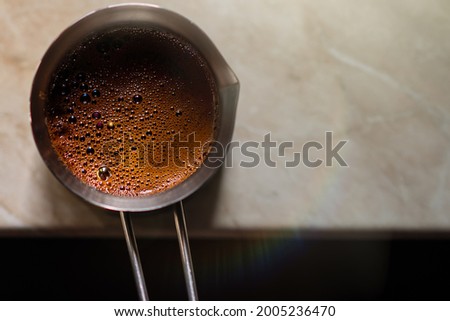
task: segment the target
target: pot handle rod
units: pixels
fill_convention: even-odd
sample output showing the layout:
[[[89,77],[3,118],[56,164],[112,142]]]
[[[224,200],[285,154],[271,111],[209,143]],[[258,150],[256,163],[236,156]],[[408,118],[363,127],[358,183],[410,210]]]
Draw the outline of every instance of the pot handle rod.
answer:
[[[187,230],[185,216],[182,201],[180,201],[174,205],[173,210],[175,223],[179,244],[181,256],[185,279],[187,289],[188,297],[190,301],[197,301],[198,297],[193,266],[191,253],[190,250]]]
[[[142,301],[148,301],[149,299],[145,282],[144,274],[142,268],[135,236],[132,224],[131,219],[130,213],[126,212],[120,211],[120,216],[125,237],[129,254],[134,276],[138,292],[139,299]]]

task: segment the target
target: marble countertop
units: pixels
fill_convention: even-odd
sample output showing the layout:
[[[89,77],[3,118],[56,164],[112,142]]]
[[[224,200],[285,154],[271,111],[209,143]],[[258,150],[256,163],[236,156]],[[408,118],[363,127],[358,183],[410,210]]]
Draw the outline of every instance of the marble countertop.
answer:
[[[174,1],[152,1],[184,15],[196,23],[209,35],[240,79],[241,87],[234,138],[238,142],[253,141],[262,142],[268,132],[275,142],[291,141],[294,145],[284,156],[272,155],[278,167],[272,168],[262,164],[254,168],[233,167],[224,169],[201,190],[185,201],[190,233],[213,235],[220,232],[238,232],[277,230],[450,230],[450,222],[450,2],[446,0],[391,0],[219,1]],[[90,0],[68,1],[4,1],[0,2],[0,169],[0,227],[2,231],[33,231],[37,233],[76,233],[82,231],[98,236],[121,233],[117,214],[87,204],[62,187],[45,166],[36,149],[29,124],[29,97],[33,76],[41,57],[60,32],[84,14],[115,2]],[[293,152],[300,152],[305,143],[315,141],[324,145],[326,132],[332,132],[334,144],[341,140],[347,141],[339,153],[349,166],[341,166],[334,160],[332,165],[310,168],[303,164],[288,169],[283,162],[293,157]],[[170,214],[136,216],[137,233],[156,235],[173,232],[173,223]],[[232,153],[234,163],[248,159],[240,153]],[[323,150],[309,153],[310,159],[324,157]],[[263,149],[256,150],[263,159]]]

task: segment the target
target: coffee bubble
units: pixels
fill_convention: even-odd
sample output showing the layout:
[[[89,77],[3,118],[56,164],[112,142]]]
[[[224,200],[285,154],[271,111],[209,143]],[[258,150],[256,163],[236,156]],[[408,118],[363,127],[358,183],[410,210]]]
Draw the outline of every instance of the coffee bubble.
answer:
[[[101,166],[98,170],[97,172],[97,176],[102,180],[106,180],[110,178],[111,177],[111,173],[110,169],[106,166]]]
[[[80,96],[80,102],[83,102],[81,103],[86,104],[90,102],[91,100],[90,96],[88,95],[90,94],[84,93]]]

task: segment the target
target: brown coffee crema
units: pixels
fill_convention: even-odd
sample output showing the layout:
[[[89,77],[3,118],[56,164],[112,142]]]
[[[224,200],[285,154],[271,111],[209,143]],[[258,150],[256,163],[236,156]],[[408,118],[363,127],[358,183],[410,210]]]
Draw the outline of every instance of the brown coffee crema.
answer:
[[[70,52],[53,77],[47,104],[46,114],[48,130],[52,144],[60,159],[77,178],[96,189],[117,196],[136,196],[159,193],[179,184],[193,174],[202,163],[209,150],[209,144],[214,138],[218,114],[217,101],[217,89],[213,76],[205,59],[191,44],[179,37],[163,30],[123,27],[92,35]]]

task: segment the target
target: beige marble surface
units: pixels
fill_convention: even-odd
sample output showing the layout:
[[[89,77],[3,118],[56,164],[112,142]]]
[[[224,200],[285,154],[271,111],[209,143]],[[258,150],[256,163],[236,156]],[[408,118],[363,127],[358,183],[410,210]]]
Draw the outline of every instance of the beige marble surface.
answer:
[[[407,229],[450,230],[450,3],[446,0],[390,0],[196,1],[153,1],[181,13],[198,24],[216,44],[242,82],[234,138],[241,142],[248,140],[262,141],[264,134],[270,132],[275,141],[293,140],[298,152],[306,141],[315,140],[324,143],[325,131],[332,131],[336,140],[348,140],[341,153],[350,167],[288,168],[283,167],[228,168],[186,202],[190,232],[213,234],[217,231],[236,231],[286,229],[311,229],[402,230]],[[0,0],[0,179],[0,227],[4,230],[51,231],[89,231],[94,234],[119,233],[119,222],[115,214],[90,206],[67,191],[52,177],[38,154],[29,128],[28,101],[33,75],[40,59],[51,42],[67,26],[86,13],[113,3],[108,1],[58,1],[54,0],[30,1]],[[147,216],[136,218],[139,233],[156,234],[174,230],[170,214]],[[246,158],[236,153],[232,158],[238,161]]]

